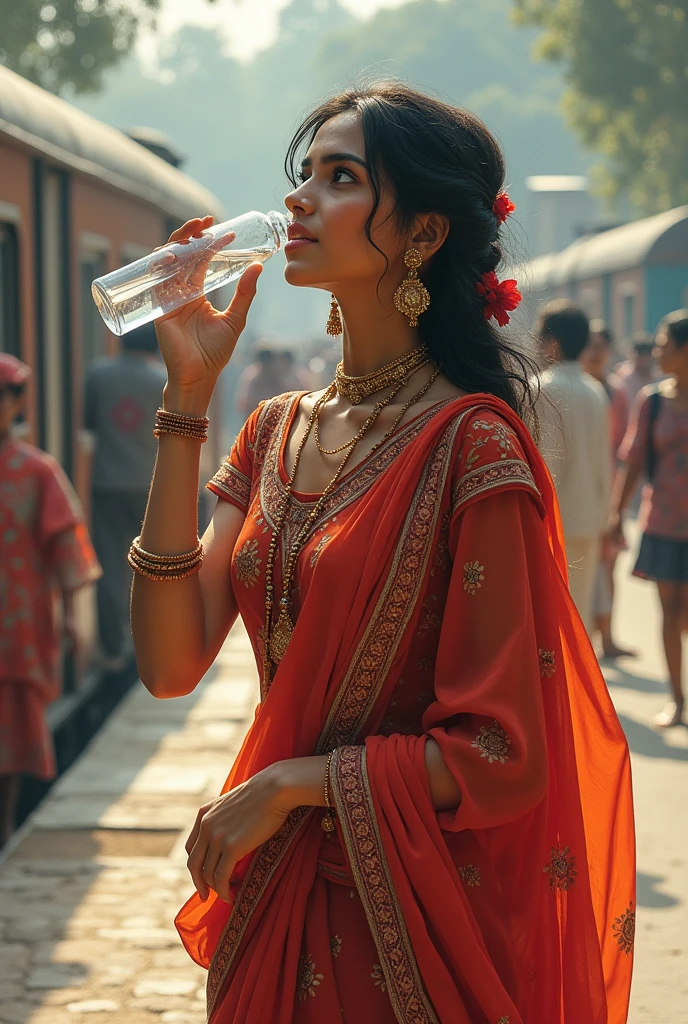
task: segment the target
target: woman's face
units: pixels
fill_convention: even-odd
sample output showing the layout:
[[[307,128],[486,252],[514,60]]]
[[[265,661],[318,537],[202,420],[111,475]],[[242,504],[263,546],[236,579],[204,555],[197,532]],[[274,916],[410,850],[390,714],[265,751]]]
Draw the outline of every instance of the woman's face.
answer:
[[[367,170],[364,138],[359,114],[348,112],[330,119],[319,129],[302,164],[303,182],[284,199],[295,223],[292,234],[302,227],[314,240],[286,246],[285,278],[291,285],[321,288],[336,292],[344,285],[371,283],[375,286],[387,267],[383,258],[366,237],[365,226],[374,204],[374,196]],[[393,199],[383,191],[371,231],[372,238],[388,258],[391,267],[402,255],[406,246],[395,229]]]
[[[591,333],[588,344],[581,354],[580,360],[583,367],[587,372],[598,379],[603,379],[608,366],[610,353],[609,346],[605,339],[602,335],[595,333]]]

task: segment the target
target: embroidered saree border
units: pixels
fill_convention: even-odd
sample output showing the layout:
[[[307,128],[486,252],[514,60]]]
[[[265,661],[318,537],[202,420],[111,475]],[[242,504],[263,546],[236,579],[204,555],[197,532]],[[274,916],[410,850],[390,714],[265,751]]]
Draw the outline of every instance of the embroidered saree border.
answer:
[[[463,475],[454,485],[452,489],[452,513],[454,513],[471,499],[494,489],[511,484],[521,485],[535,493],[541,501],[542,497],[527,463],[519,459],[503,460],[482,466]]]
[[[439,1024],[439,1019],[425,990],[386,861],[367,774],[365,746],[343,746],[334,751],[331,769],[332,787],[341,827],[355,881],[377,949],[393,1010],[399,1024]]]
[[[319,753],[347,743],[354,742],[373,707],[411,615],[429,559],[441,505],[441,495],[448,476],[455,439],[466,412],[452,420],[442,435],[419,480],[402,531],[387,582],[329,715],[316,749]],[[292,842],[312,812],[313,808],[297,808],[274,837],[260,847],[252,860],[212,959],[208,977],[208,1014],[210,1018],[239,948],[250,918]],[[268,439],[261,453],[261,437],[272,434],[291,406],[272,401],[264,410],[256,441],[256,461],[267,455]],[[269,461],[264,475],[271,475]]]
[[[305,806],[296,808],[273,837],[260,846],[250,863],[246,876],[238,893],[228,921],[219,939],[209,967],[206,992],[208,1021],[210,1022],[215,1005],[239,948],[252,914],[263,895],[276,870],[298,833],[311,816],[314,808]]]
[[[373,708],[411,616],[426,573],[441,506],[441,497],[449,471],[455,438],[463,419],[463,415],[454,419],[445,430],[419,480],[406,518],[385,585],[347,673],[333,703],[315,753],[322,754],[356,739]]]

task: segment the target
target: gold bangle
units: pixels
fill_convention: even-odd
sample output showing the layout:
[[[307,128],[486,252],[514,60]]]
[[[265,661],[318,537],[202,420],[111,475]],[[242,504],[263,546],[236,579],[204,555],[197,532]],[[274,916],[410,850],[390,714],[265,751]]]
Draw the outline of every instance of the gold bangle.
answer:
[[[327,758],[325,769],[324,796],[326,810],[321,820],[321,826],[324,831],[328,833],[335,831],[336,827],[336,820],[335,809],[331,802],[329,792],[331,763],[335,752],[331,752]]]
[[[161,408],[157,410],[153,435],[158,438],[163,434],[170,434],[192,438],[198,440],[203,443],[207,440],[209,424],[209,417],[200,417],[171,412]]]
[[[128,563],[137,574],[152,580],[173,580],[184,579],[199,571],[203,561],[204,553],[203,547],[200,542],[193,551],[177,555],[162,555],[148,552],[141,548],[139,543],[140,537],[136,537],[130,547],[127,557]]]
[[[140,535],[133,539],[132,547],[139,557],[146,560],[163,564],[169,564],[190,559],[195,558],[203,554],[203,546],[199,539],[197,546],[191,551],[178,554],[160,554],[148,552],[140,546]]]

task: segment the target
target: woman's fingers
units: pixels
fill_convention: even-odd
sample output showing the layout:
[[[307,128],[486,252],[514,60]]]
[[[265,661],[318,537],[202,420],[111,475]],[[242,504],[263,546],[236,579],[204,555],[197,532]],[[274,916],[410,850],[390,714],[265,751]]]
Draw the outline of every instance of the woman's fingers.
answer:
[[[214,868],[213,880],[211,884],[218,897],[229,904],[231,899],[230,886],[230,881],[236,862],[234,857],[228,849],[225,849]]]
[[[197,840],[190,853],[187,862],[187,866],[192,878],[193,883],[201,899],[206,900],[209,894],[209,888],[205,880],[203,872],[209,850],[209,845],[205,838],[202,829]]]
[[[212,225],[214,219],[210,214],[204,217],[198,218],[193,218],[171,233],[168,240],[168,244],[174,242],[183,242],[192,237],[200,235],[201,232]]]
[[[233,298],[225,311],[224,316],[231,322],[238,334],[243,330],[249,310],[257,291],[257,281],[263,269],[262,263],[255,262],[250,264],[239,278]]]

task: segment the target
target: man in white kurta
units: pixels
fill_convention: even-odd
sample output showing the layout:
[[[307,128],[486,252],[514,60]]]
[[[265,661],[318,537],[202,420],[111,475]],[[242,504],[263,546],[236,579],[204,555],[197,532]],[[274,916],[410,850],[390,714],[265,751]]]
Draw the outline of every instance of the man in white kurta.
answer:
[[[540,423],[540,448],[554,480],[560,504],[569,565],[570,590],[588,632],[592,627],[594,591],[602,536],[608,519],[611,484],[609,401],[602,385],[582,369],[578,359],[588,340],[589,325],[586,313],[564,300],[558,300],[544,308],[539,319],[538,336],[548,365],[541,377],[542,392],[538,404]]]

